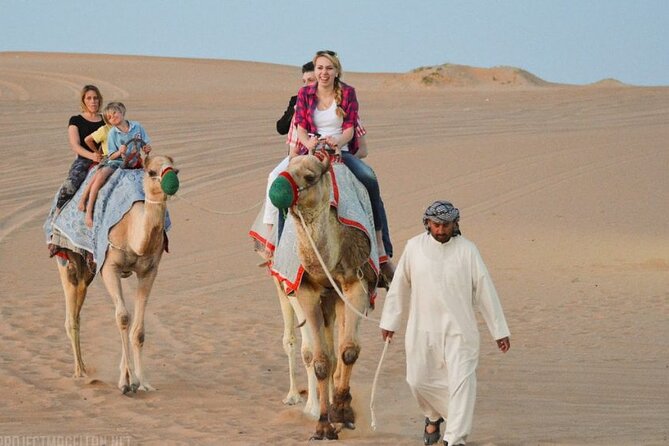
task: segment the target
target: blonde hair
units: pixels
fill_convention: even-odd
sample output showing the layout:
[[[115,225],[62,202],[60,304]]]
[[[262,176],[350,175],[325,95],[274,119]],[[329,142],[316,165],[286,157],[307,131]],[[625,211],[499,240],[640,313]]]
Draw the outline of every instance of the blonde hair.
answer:
[[[120,102],[116,101],[112,102],[111,102],[104,108],[103,112],[103,116],[110,114],[115,111],[119,112],[125,117],[126,112],[126,108],[124,104]]]
[[[343,75],[341,63],[335,52],[330,50],[323,50],[317,52],[312,61],[315,67],[316,65],[316,60],[321,57],[328,59],[333,65],[337,73],[334,82],[334,95],[337,106],[336,112],[339,117],[344,118],[346,117],[346,113],[341,106],[342,98],[342,92],[340,83],[340,79]]]
[[[86,93],[90,91],[94,91],[98,96],[100,108],[103,103],[103,97],[98,87],[94,85],[86,85],[81,89],[80,100],[80,107],[82,112],[86,112],[87,110],[84,100]]]

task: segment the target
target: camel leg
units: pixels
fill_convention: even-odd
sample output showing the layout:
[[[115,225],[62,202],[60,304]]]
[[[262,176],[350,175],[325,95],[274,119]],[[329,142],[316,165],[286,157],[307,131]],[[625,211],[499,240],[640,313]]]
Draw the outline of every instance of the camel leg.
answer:
[[[320,298],[328,304],[322,306],[325,322],[324,333],[327,347],[327,352],[329,352],[329,359],[331,367],[331,372],[328,377],[328,402],[331,404],[333,400],[337,371],[339,367],[334,347],[334,330],[336,317],[335,306],[337,300],[332,293],[326,299],[325,295]]]
[[[301,328],[302,343],[301,354],[307,375],[308,387],[308,391],[307,400],[303,409],[303,413],[314,419],[319,419],[320,408],[318,398],[318,380],[315,372],[313,363],[311,360],[313,357],[313,348],[314,342],[310,330],[306,325]]]
[[[57,258],[57,263],[62,286],[65,295],[66,307],[65,330],[70,340],[74,358],[74,371],[73,375],[76,379],[87,375],[81,352],[80,341],[80,312],[86,297],[87,287],[86,281],[83,278],[83,272],[77,270],[84,265],[80,265],[75,262]]]
[[[124,394],[133,389],[133,385],[137,386],[137,381],[129,364],[129,342],[128,335],[131,317],[125,305],[122,293],[121,281],[119,271],[110,263],[111,259],[108,259],[106,265],[102,268],[101,273],[105,286],[115,305],[115,312],[116,322],[121,336],[122,350],[122,355],[120,365],[120,375],[118,387]]]
[[[294,405],[302,401],[302,399],[296,383],[296,361],[295,357],[297,340],[296,335],[294,310],[289,298],[284,292],[281,285],[277,279],[273,278],[279,299],[284,325],[283,339],[282,340],[284,350],[288,358],[290,387],[287,396],[283,399],[283,403],[287,405]]]
[[[360,352],[359,329],[360,317],[341,300],[336,304],[337,318],[339,326],[338,347],[338,372],[335,383],[335,393],[331,410],[333,422],[340,422],[350,429],[355,429],[355,415],[351,406],[350,381],[353,367],[359,356]],[[359,311],[364,313],[368,303],[368,296],[359,280],[355,280],[351,283],[344,284],[343,291],[351,304]]]
[[[318,382],[312,361],[313,357],[313,351],[314,339],[306,321],[306,317],[297,297],[289,295],[288,299],[291,305],[300,327],[300,331],[302,340],[301,349],[301,355],[306,372],[308,381],[307,400],[303,409],[303,413],[314,419],[318,419],[320,411],[318,397]]]
[[[157,268],[153,268],[147,274],[142,276],[138,275],[138,281],[137,292],[135,300],[134,314],[132,326],[130,330],[130,338],[132,342],[133,352],[134,373],[138,380],[138,390],[151,391],[156,390],[149,383],[144,374],[141,355],[145,337],[144,319],[146,307],[151,290],[157,274]]]
[[[328,350],[328,346],[324,328],[324,318],[321,303],[320,293],[312,289],[309,289],[307,285],[303,283],[298,298],[305,315],[308,327],[315,342],[313,344],[313,355],[311,360],[317,380],[318,395],[319,403],[319,417],[316,429],[312,439],[337,439],[338,437],[336,430],[329,420],[328,379],[332,372],[332,364],[330,360],[331,354]]]

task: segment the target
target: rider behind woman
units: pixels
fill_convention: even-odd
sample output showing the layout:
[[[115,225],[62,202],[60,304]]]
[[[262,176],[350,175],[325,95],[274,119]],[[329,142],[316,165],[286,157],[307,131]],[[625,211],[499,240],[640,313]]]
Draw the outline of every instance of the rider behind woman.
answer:
[[[306,147],[311,154],[320,140],[318,135],[330,146],[341,152],[343,162],[366,188],[371,202],[381,265],[381,273],[388,282],[392,279],[394,268],[388,257],[393,254],[389,239],[385,247],[381,229],[387,229],[387,220],[384,206],[381,199],[378,181],[372,169],[356,156],[359,146],[354,130],[358,117],[358,104],[354,88],[341,81],[342,71],[341,64],[335,52],[331,51],[318,51],[313,59],[317,83],[303,87],[299,90],[295,111],[295,122],[297,129],[299,143],[296,151]]]
[[[77,156],[71,166],[66,179],[59,190],[56,206],[57,212],[73,197],[85,179],[89,169],[93,164],[101,161],[103,155],[98,151],[93,151],[84,144],[85,138],[99,128],[104,123],[100,110],[103,100],[100,90],[95,85],[87,85],[82,88],[80,99],[80,105],[82,113],[71,117],[69,121],[68,132],[68,138],[71,149]]]

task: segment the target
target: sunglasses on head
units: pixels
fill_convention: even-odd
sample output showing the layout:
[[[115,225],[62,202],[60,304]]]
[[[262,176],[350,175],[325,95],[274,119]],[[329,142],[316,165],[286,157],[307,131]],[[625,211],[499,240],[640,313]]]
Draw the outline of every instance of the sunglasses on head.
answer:
[[[317,56],[326,55],[332,56],[336,56],[337,55],[336,52],[329,50],[321,50],[316,53]]]

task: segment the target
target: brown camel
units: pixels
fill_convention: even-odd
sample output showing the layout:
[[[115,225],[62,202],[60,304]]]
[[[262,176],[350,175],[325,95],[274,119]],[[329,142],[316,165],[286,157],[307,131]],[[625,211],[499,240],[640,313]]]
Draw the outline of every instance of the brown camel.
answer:
[[[141,351],[145,340],[144,319],[145,309],[152,286],[158,271],[158,266],[165,246],[164,231],[167,195],[161,186],[161,179],[166,172],[178,173],[173,167],[173,160],[166,156],[148,156],[145,161],[143,184],[146,201],[134,203],[129,211],[109,232],[110,245],[105,262],[100,272],[106,288],[115,304],[116,322],[121,335],[122,349],[118,387],[124,393],[139,390],[154,390],[145,378],[141,360]],[[82,255],[66,249],[62,249],[68,260],[58,259],[58,267],[66,301],[66,315],[65,328],[72,345],[74,357],[74,377],[81,377],[87,375],[80,348],[80,313],[88,288],[94,277]],[[130,276],[134,272],[138,279],[133,318],[127,310],[122,291],[121,278]],[[130,342],[133,350],[133,367],[130,360]],[[172,194],[177,191],[167,189]]]
[[[355,415],[351,406],[350,381],[353,367],[360,353],[359,328],[360,316],[370,307],[369,292],[376,286],[377,275],[368,262],[371,250],[371,241],[363,231],[340,223],[334,208],[330,206],[331,176],[327,174],[331,167],[329,156],[304,155],[293,158],[285,173],[292,178],[298,192],[290,209],[292,217],[296,219],[298,256],[305,271],[296,294],[297,300],[306,319],[313,343],[311,351],[303,345],[304,362],[313,367],[318,382],[319,418],[313,439],[338,439],[335,423],[348,428],[355,428]],[[335,292],[309,240],[309,234],[313,240],[323,259],[326,267],[353,309]],[[335,381],[330,404],[329,377]],[[335,353],[334,338],[334,326],[337,322],[337,344]],[[305,227],[300,224],[303,219]]]

